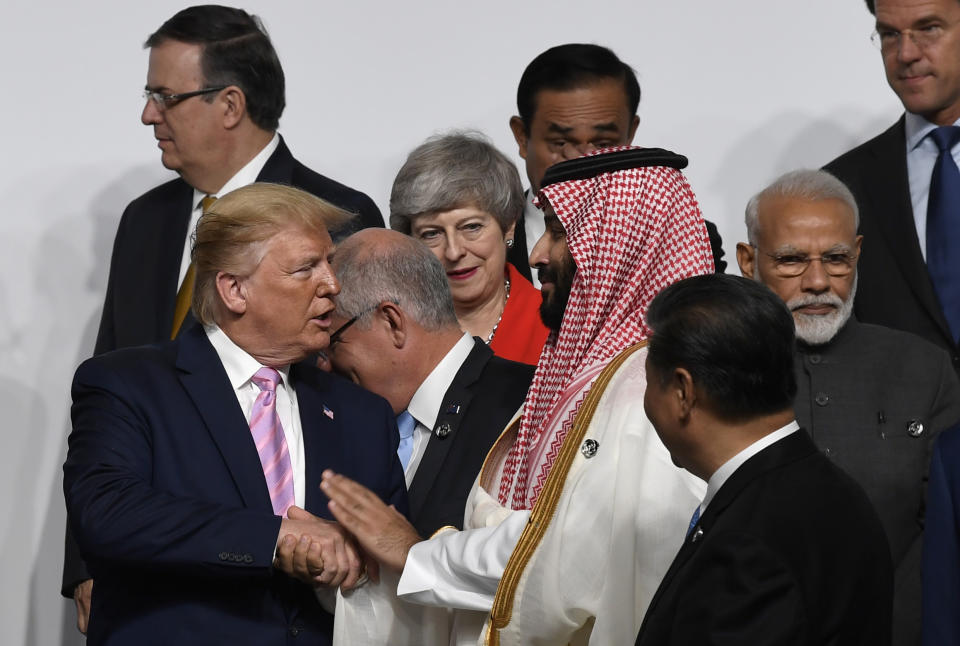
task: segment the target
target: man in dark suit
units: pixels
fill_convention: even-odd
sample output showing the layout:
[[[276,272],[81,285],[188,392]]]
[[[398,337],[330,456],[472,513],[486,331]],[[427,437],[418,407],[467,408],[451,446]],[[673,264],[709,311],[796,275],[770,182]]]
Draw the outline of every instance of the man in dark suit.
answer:
[[[880,47],[888,83],[903,103],[906,113],[890,129],[827,164],[825,168],[846,183],[855,195],[861,211],[860,231],[868,242],[860,263],[860,284],[854,308],[859,320],[915,333],[950,352],[954,369],[960,373],[960,245],[960,223],[939,216],[939,212],[957,214],[960,203],[946,201],[940,191],[952,183],[945,178],[952,173],[954,196],[960,189],[960,177],[954,160],[960,159],[960,1],[936,0],[921,3],[904,0],[867,0],[868,7],[876,16],[875,43]]]
[[[254,181],[279,183],[299,187],[357,215],[354,221],[332,234],[336,238],[358,227],[384,226],[379,210],[367,196],[312,171],[295,159],[276,130],[285,105],[284,74],[271,42],[258,19],[239,9],[210,5],[185,8],[162,25],[146,42],[150,55],[142,122],[154,129],[163,165],[181,176],[151,190],[127,205],[120,222],[114,244],[104,306],[94,352],[99,354],[119,348],[158,342],[172,337],[192,321],[189,308],[190,235],[202,210],[204,196],[221,195]],[[89,575],[68,532],[61,594],[77,598],[79,627],[83,632],[89,603]]]
[[[519,148],[519,155],[525,160],[527,177],[530,183],[523,211],[516,225],[512,242],[508,242],[507,260],[539,289],[540,283],[536,275],[532,273],[529,259],[533,246],[545,231],[544,213],[532,203],[540,189],[546,169],[559,162],[578,157],[599,148],[632,144],[639,122],[637,113],[640,97],[640,89],[634,70],[607,48],[593,44],[563,44],[549,49],[537,56],[524,70],[517,91],[518,115],[510,118],[509,125]],[[726,266],[720,233],[710,221],[706,222],[717,273],[722,273]]]
[[[927,521],[924,534],[923,556],[923,646],[960,646],[960,615],[956,612],[960,600],[960,518],[960,428],[953,428],[941,434],[936,443],[931,461],[928,495]]]
[[[762,645],[890,644],[892,577],[889,549],[876,513],[856,483],[824,457],[794,419],[792,407],[796,387],[793,370],[794,321],[777,296],[761,285],[743,278],[713,275],[685,279],[666,288],[651,304],[646,318],[653,331],[647,352],[645,410],[676,464],[707,482],[707,493],[694,512],[686,538],[651,602],[635,643],[639,645],[718,643]]]
[[[945,351],[910,333],[858,322],[851,314],[857,287],[857,262],[863,237],[857,235],[857,203],[843,183],[824,171],[798,170],[783,175],[751,199],[745,211],[749,243],[737,244],[737,257],[743,276],[763,282],[780,296],[794,316],[798,340],[794,366],[799,387],[794,405],[796,417],[820,449],[863,487],[883,522],[895,565],[894,643],[917,644],[920,638],[920,570],[924,509],[924,494],[932,443],[938,433],[960,421],[960,384]],[[871,239],[862,242],[869,249]]]
[[[193,256],[197,269],[193,308],[199,322],[174,341],[111,352],[86,361],[78,368],[73,387],[73,425],[64,472],[64,488],[71,526],[95,579],[88,633],[89,644],[286,644],[292,634],[298,643],[329,644],[333,619],[319,604],[312,588],[277,571],[297,571],[291,558],[272,565],[276,547],[304,536],[322,564],[310,572],[314,584],[352,587],[361,575],[359,552],[336,523],[307,514],[330,518],[319,484],[323,469],[349,469],[382,497],[402,510],[407,508],[393,415],[385,401],[301,361],[327,345],[338,282],[327,260],[334,246],[326,229],[348,219],[347,213],[301,190],[269,184],[255,184],[227,194],[206,211],[198,227]]]
[[[419,241],[394,231],[370,229],[353,234],[338,247],[333,266],[342,286],[332,320],[340,328],[333,334],[327,353],[334,370],[369,390],[386,398],[399,418],[401,434],[406,426],[411,435],[401,439],[401,458],[404,463],[410,503],[409,519],[421,536],[428,537],[446,525],[461,529],[468,493],[491,446],[521,406],[535,367],[497,358],[484,342],[463,332],[459,327],[444,269],[428,249]]]

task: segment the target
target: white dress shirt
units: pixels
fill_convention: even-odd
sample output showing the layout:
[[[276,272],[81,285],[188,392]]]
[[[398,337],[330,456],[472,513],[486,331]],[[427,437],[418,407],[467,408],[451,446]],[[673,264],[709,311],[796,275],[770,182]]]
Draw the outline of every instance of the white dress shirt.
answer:
[[[262,366],[259,362],[238,346],[216,324],[204,328],[208,338],[216,351],[225,370],[245,418],[249,424],[252,407],[261,390],[251,379]],[[276,389],[276,408],[284,433],[287,444],[294,477],[294,495],[296,505],[303,508],[305,500],[305,473],[302,429],[295,387],[290,383],[290,366],[284,366],[277,369],[281,376],[281,382]]]
[[[728,460],[710,476],[704,498],[700,506],[700,515],[702,516],[713,497],[733,473],[749,459],[767,447],[799,430],[798,422],[794,421],[756,441]]]
[[[927,136],[938,126],[915,114],[906,111],[905,120],[907,171],[915,226],[922,255],[926,261],[926,232],[928,197],[933,169],[940,150],[934,141]],[[960,143],[951,150],[955,162],[960,166]],[[960,126],[960,118],[953,125]]]
[[[221,187],[215,196],[220,197],[238,188],[254,183],[268,160],[279,145],[279,135],[275,132],[273,138],[262,150]],[[191,251],[195,229],[199,218],[202,214],[202,200],[207,194],[194,188],[193,195],[193,207],[182,254],[178,285],[182,283],[191,261]]]
[[[474,347],[473,337],[465,333],[435,367],[417,389],[408,405],[407,409],[416,421],[413,437],[413,447],[410,459],[405,469],[405,478],[407,489],[411,485],[430,438],[446,393],[460,368]]]

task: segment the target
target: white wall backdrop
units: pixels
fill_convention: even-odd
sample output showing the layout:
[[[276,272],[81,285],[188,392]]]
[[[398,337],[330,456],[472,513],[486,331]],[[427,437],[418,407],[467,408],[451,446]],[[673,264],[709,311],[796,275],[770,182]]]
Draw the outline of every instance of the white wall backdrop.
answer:
[[[819,166],[893,122],[901,108],[883,78],[879,54],[867,40],[873,23],[861,0],[660,0],[584,0],[391,3],[251,0],[244,7],[262,16],[274,39],[287,75],[288,108],[280,127],[295,155],[314,169],[370,194],[385,213],[392,178],[407,152],[431,133],[456,127],[482,129],[504,150],[517,155],[506,121],[515,111],[515,88],[525,64],[547,47],[566,42],[595,42],[609,46],[637,70],[643,92],[637,143],[673,149],[691,158],[687,173],[708,218],[718,223],[734,273],[733,245],[743,238],[742,208],[751,193],[779,173],[799,166]],[[0,406],[4,423],[0,456],[0,552],[3,562],[0,644],[78,644],[72,605],[58,597],[65,516],[60,483],[69,422],[69,387],[74,368],[92,349],[116,224],[126,202],[167,178],[150,130],[138,123],[147,62],[142,40],[185,2],[11,0],[6,6],[0,49],[3,134],[0,159],[0,242]]]

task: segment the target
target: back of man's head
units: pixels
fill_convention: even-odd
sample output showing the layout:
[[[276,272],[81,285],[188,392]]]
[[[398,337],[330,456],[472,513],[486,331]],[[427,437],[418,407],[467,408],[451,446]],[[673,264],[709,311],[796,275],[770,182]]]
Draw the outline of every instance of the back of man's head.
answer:
[[[640,101],[640,88],[634,70],[622,61],[608,48],[592,44],[565,44],[548,49],[539,55],[528,65],[520,79],[517,94],[518,113],[528,133],[535,112],[538,93],[544,90],[567,91],[591,85],[601,80],[614,79],[623,82],[630,115],[635,115]]]
[[[653,329],[648,348],[648,359],[664,380],[678,367],[687,370],[712,413],[725,421],[744,421],[791,409],[797,389],[793,367],[794,321],[783,302],[766,287],[748,279],[724,274],[711,274],[682,280],[664,289],[652,302],[647,314],[648,325]]]
[[[201,65],[204,77],[204,85],[208,87],[235,85],[243,91],[246,99],[246,108],[252,122],[264,131],[276,131],[285,106],[285,77],[275,50],[259,18],[240,9],[216,5],[203,5],[186,8],[174,15],[147,39],[144,46],[149,49],[170,40],[202,46],[203,50]],[[203,100],[213,100],[213,95],[208,95]]]
[[[380,229],[366,229],[350,236],[337,247],[333,265],[342,289],[336,299],[338,313],[345,318],[362,317],[379,303],[394,302],[424,330],[435,331],[443,329],[460,330],[445,270],[439,261],[427,247],[415,239],[395,231]],[[369,323],[362,318],[355,323],[362,328]]]

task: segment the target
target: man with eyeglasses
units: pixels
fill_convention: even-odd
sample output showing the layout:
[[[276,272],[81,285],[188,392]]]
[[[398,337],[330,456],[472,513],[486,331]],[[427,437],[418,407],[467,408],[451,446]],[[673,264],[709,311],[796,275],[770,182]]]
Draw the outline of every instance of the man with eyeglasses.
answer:
[[[121,219],[114,244],[105,301],[94,354],[172,339],[193,320],[189,311],[194,273],[190,261],[190,239],[205,202],[256,181],[292,185],[322,198],[358,216],[341,231],[331,231],[335,241],[356,228],[384,225],[378,208],[367,196],[312,171],[294,158],[276,129],[285,105],[284,75],[275,50],[259,19],[239,9],[211,5],[186,8],[172,17],[145,41],[150,51],[142,123],[153,128],[164,166],[180,176],[151,190],[129,204]],[[79,630],[85,632],[92,582],[68,532],[61,594],[77,600]]]
[[[859,320],[913,332],[949,351],[954,369],[960,373],[960,174],[960,16],[960,0],[867,0],[866,4],[876,18],[876,32],[871,36],[881,55],[888,83],[906,108],[903,116],[885,132],[827,164],[824,168],[843,181],[855,195],[861,212],[860,230],[869,242],[860,262],[860,284],[854,308]]]
[[[878,512],[890,543],[895,571],[894,624],[895,644],[919,643],[920,620],[920,566],[925,488],[931,448],[938,433],[960,422],[960,384],[945,352],[913,334],[859,322],[852,314],[858,279],[857,264],[864,236],[857,235],[858,209],[853,196],[843,183],[824,171],[800,170],[783,175],[748,201],[745,218],[749,242],[737,244],[737,259],[743,276],[762,282],[784,300],[794,317],[798,342],[794,364],[798,385],[794,411],[800,426],[806,430],[821,450],[860,483]]]

